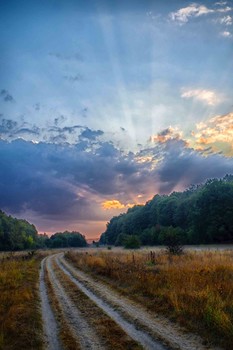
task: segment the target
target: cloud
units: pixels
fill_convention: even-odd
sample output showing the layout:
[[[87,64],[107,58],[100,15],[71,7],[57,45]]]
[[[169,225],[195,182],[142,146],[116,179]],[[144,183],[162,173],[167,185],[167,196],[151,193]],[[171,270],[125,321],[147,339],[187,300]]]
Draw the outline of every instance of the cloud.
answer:
[[[14,132],[14,135],[21,136],[25,134],[40,135],[40,128],[36,127],[37,126],[33,126],[30,128],[26,128],[26,127],[18,129],[18,130]]]
[[[219,19],[219,23],[222,24],[227,25],[225,26],[229,26],[232,25],[233,21],[232,23],[232,17],[228,15],[229,16],[225,16]]]
[[[220,32],[220,35],[226,38],[231,38],[232,36],[232,34],[228,31],[222,31],[224,32]]]
[[[5,102],[14,102],[14,99],[12,95],[10,95],[8,91],[4,89],[2,89],[0,93],[0,94]]]
[[[233,112],[228,114],[214,117],[205,122],[202,122],[196,125],[197,132],[193,132],[193,135],[197,144],[202,146],[211,145],[215,151],[220,150],[225,148],[225,152],[227,154],[232,157],[233,153]]]
[[[66,119],[63,115],[60,115],[60,116],[54,119],[54,123],[56,127],[57,126],[63,123]]]
[[[18,123],[15,121],[8,119],[2,118],[2,116],[0,116],[0,134],[7,134],[11,133],[18,127]]]
[[[181,132],[178,128],[174,128],[170,126],[169,128],[165,129],[164,130],[160,132],[156,135],[151,136],[151,141],[154,142],[158,142],[163,143],[168,141],[169,140],[173,139],[180,140],[182,137],[182,130]]]
[[[3,118],[2,114],[0,117],[0,134],[2,138],[15,139],[21,136],[21,137],[25,135],[35,135],[39,136],[41,131],[40,128],[34,125],[30,125],[27,123],[23,122],[20,124],[14,120]]]
[[[95,140],[84,139],[73,145],[68,143],[56,144],[42,142],[36,143],[25,141],[21,139],[9,142],[0,140],[0,208],[12,214],[26,215],[30,211],[37,222],[47,222],[48,227],[67,224],[76,223],[77,227],[82,222],[109,221],[111,210],[119,210],[124,211],[132,204],[137,204],[140,195],[145,201],[157,193],[168,193],[175,190],[182,190],[191,184],[199,183],[211,177],[220,177],[233,171],[233,159],[219,154],[211,154],[203,156],[202,153],[191,148],[181,139],[175,137],[152,144],[152,148],[144,149],[137,153],[130,152],[126,154],[119,150],[110,142],[103,142]],[[226,129],[232,119],[227,120],[223,118],[211,121],[215,125],[220,125]],[[169,135],[173,132],[169,129],[161,132],[161,136]],[[140,161],[143,156],[146,161]]]
[[[233,159],[231,158],[227,158],[219,154],[212,154],[206,157],[194,150],[186,147],[179,141],[168,141],[164,150],[165,154],[157,169],[160,181],[159,191],[162,192],[168,193],[174,190],[180,190],[192,184],[196,184],[201,183],[208,178],[221,177],[228,173],[232,173]]]
[[[102,205],[103,209],[107,210],[114,209],[122,209],[129,208],[135,205],[135,203],[133,204],[124,204],[119,201],[120,200],[116,200],[112,199],[114,200],[109,200],[102,202]]]
[[[96,138],[103,135],[105,133],[101,130],[92,130],[87,127],[86,127],[84,131],[83,130],[80,136],[80,138],[83,138],[91,140],[96,140]]]
[[[193,3],[186,7],[182,8],[175,12],[170,12],[169,16],[171,20],[179,23],[180,24],[184,24],[188,22],[191,18],[199,17],[204,15],[216,13],[224,13],[228,12],[232,10],[232,8],[227,6],[223,8],[213,9],[208,8],[204,5],[200,5],[196,3]]]
[[[187,99],[192,98],[196,100],[198,100],[211,106],[212,106],[216,105],[220,103],[222,99],[220,97],[216,92],[212,90],[200,89],[191,89],[189,90],[183,89],[183,93],[181,95],[182,98],[186,98]]]
[[[47,142],[62,143],[68,142],[72,144],[76,143],[78,139],[83,146],[85,143],[86,147],[92,147],[100,136],[104,135],[104,132],[101,130],[93,130],[84,125],[80,125],[62,126],[62,125],[66,119],[63,115],[61,115],[53,120],[52,125],[38,127],[37,125],[26,122],[22,119],[20,123],[13,120],[4,118],[2,113],[0,116],[0,134],[3,139],[10,140],[14,140],[20,137],[22,137],[26,140],[30,141],[31,139],[30,135],[33,135],[33,142],[39,142],[42,140]],[[112,146],[108,146],[109,151]],[[86,140],[88,143],[82,142]]]
[[[221,2],[216,2],[215,5],[220,6],[222,6],[227,5],[227,1],[219,1]]]
[[[62,116],[58,117],[60,118],[55,118],[54,121],[54,125],[50,126],[50,128],[49,129],[41,130],[44,135],[44,139],[47,141],[54,143],[61,143],[68,142],[70,137],[75,139],[78,137],[77,132],[80,132],[80,129],[87,128],[80,125],[78,125],[59,127],[58,125],[62,123],[66,119]]]

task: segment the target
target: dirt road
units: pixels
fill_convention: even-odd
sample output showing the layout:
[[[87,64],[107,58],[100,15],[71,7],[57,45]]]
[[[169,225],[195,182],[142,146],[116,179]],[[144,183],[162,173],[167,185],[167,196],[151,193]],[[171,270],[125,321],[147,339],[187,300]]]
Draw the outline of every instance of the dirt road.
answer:
[[[44,323],[45,347],[48,350],[77,349],[91,349],[95,350],[100,349],[133,349],[164,350],[169,349],[192,350],[206,350],[210,348],[202,344],[202,340],[196,335],[184,333],[178,326],[173,324],[166,319],[159,316],[155,316],[151,314],[141,306],[135,304],[119,294],[114,290],[83,272],[73,267],[69,262],[64,259],[63,252],[46,258],[42,263],[40,282],[40,292],[42,303],[42,314]]]

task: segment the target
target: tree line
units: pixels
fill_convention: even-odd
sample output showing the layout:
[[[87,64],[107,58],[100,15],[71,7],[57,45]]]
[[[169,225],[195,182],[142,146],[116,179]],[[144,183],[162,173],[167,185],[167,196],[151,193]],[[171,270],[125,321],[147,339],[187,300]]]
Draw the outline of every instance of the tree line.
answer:
[[[14,218],[5,214],[4,212],[0,210],[0,251],[13,251],[29,249],[50,248],[75,247],[83,247],[87,246],[85,236],[80,233],[75,231],[71,232],[66,231],[64,232],[60,232],[53,234],[50,238],[47,234],[42,235],[38,234],[36,227],[25,220],[19,219]]]
[[[175,239],[181,244],[202,244],[233,243],[233,175],[227,175],[221,179],[211,179],[200,185],[194,185],[182,192],[174,192],[169,195],[156,195],[144,205],[136,205],[123,214],[113,217],[108,223],[105,231],[101,236],[99,243],[113,245],[127,245],[127,242],[136,241],[143,245],[154,245],[163,244],[170,239]]]

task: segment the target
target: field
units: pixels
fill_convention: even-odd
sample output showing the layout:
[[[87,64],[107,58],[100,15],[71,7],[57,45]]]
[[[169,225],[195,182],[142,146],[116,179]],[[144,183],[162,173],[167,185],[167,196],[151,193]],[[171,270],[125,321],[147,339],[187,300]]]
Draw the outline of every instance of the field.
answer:
[[[233,346],[233,251],[222,250],[216,251],[189,251],[180,256],[169,256],[160,251],[144,251],[135,252],[117,251],[97,251],[89,253],[70,253],[66,256],[78,267],[94,274],[104,277],[106,282],[110,283],[124,294],[146,305],[149,310],[165,315],[191,330],[200,334],[208,341],[212,341],[221,345],[228,349]]]
[[[232,349],[233,342],[233,250],[186,250],[184,254],[179,256],[169,256],[159,249],[143,249],[136,251],[130,251],[119,249],[90,249],[68,250],[70,251],[48,251],[31,256],[27,253],[1,255],[0,286],[0,349],[30,349],[39,350],[46,349],[47,343],[52,350],[79,349],[162,349]],[[44,257],[42,269],[39,268]]]
[[[27,254],[14,254],[6,253],[0,255],[0,326],[0,349],[4,350],[21,349],[42,349],[42,326],[40,308],[38,296],[38,273],[40,265],[40,258],[33,259]]]

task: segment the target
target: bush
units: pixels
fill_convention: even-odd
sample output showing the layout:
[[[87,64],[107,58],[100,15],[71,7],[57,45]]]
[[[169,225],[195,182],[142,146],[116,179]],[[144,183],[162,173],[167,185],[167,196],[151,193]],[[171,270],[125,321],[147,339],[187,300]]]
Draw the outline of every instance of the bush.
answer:
[[[182,246],[183,231],[179,228],[175,228],[171,226],[167,228],[164,228],[161,235],[161,243],[165,245],[167,250],[169,254],[175,255],[179,255],[183,253],[183,244]]]
[[[125,238],[124,244],[124,248],[129,249],[139,249],[141,245],[141,243],[138,237],[134,235],[130,235]]]

